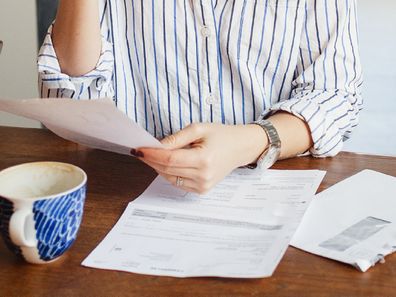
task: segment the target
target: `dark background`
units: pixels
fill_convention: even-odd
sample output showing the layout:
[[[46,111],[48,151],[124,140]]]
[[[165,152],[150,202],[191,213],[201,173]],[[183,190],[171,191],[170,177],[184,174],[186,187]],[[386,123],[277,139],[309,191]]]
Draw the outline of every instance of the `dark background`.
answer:
[[[38,26],[38,42],[39,46],[41,46],[48,28],[54,19],[55,17],[58,4],[58,0],[37,0],[37,4]]]

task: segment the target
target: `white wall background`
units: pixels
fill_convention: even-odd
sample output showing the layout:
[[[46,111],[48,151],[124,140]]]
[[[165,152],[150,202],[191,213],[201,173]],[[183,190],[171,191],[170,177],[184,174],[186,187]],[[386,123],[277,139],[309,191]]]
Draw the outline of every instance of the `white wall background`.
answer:
[[[357,0],[359,5],[361,54],[365,73],[365,84],[364,89],[365,107],[361,114],[360,124],[356,130],[351,140],[346,143],[345,150],[377,154],[396,155],[396,93],[395,89],[396,85],[396,0]],[[37,96],[36,51],[37,47],[36,40],[36,20],[35,1],[0,0],[0,39],[6,43],[0,58],[0,98],[28,98]],[[0,125],[39,127],[37,122],[21,119],[0,112]]]
[[[360,124],[351,139],[345,144],[345,150],[386,155],[396,155],[396,93],[395,89],[396,85],[396,1],[392,0],[357,0],[359,7],[360,46],[365,76],[364,93],[364,109],[361,113],[360,120]]]
[[[36,1],[0,0],[0,38],[4,43],[2,54],[0,54],[0,98],[26,98],[37,97],[38,93],[37,88],[36,58],[37,52],[36,8]],[[41,127],[38,122],[25,119],[0,112],[0,125],[18,126],[25,127]]]

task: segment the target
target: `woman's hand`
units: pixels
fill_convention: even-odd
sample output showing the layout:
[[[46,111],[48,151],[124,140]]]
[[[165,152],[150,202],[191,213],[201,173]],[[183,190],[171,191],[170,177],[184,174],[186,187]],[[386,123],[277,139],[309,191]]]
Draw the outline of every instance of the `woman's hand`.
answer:
[[[183,184],[178,186],[186,191],[199,193],[201,194],[207,192],[233,170],[236,168],[256,161],[267,145],[268,140],[266,135],[262,128],[257,125],[227,125],[207,123],[193,124],[178,132],[165,138],[161,141],[164,145],[166,149],[141,148],[137,151],[133,150],[131,153],[153,168],[162,176],[176,186],[178,177],[183,178]]]

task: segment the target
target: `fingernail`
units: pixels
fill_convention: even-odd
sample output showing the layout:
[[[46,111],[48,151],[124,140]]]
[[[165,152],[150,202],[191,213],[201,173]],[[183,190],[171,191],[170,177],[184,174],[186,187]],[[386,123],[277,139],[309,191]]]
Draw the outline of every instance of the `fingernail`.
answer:
[[[131,149],[130,152],[131,155],[135,157],[143,158],[144,156],[143,152],[139,151],[135,149]]]
[[[140,151],[136,151],[136,152],[135,156],[141,158],[145,157],[144,156],[144,153]]]

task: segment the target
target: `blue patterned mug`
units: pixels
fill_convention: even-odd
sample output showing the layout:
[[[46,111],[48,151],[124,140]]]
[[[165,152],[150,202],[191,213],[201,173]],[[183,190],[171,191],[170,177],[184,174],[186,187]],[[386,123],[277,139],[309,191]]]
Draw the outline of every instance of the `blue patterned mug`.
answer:
[[[55,162],[33,162],[19,165],[0,171],[0,232],[7,246],[15,253],[22,256],[27,262],[38,264],[48,263],[58,258],[71,246],[75,239],[82,219],[86,190],[87,176],[83,170],[73,165]]]

